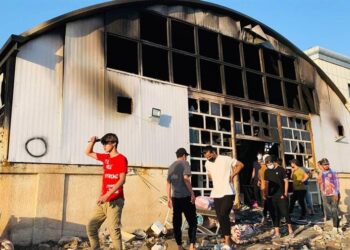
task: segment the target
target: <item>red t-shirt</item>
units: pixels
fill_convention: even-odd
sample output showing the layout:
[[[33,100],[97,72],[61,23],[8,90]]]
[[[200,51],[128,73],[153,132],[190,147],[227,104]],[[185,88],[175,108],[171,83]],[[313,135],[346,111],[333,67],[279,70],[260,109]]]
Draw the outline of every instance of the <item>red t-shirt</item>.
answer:
[[[103,195],[107,192],[119,181],[121,172],[126,174],[128,170],[128,165],[126,157],[121,154],[117,154],[119,155],[112,157],[111,158],[109,154],[98,154],[97,152],[97,160],[103,162],[103,166],[102,189],[102,195]],[[124,198],[123,189],[123,185],[119,187],[117,191],[108,197],[107,202],[120,198]]]

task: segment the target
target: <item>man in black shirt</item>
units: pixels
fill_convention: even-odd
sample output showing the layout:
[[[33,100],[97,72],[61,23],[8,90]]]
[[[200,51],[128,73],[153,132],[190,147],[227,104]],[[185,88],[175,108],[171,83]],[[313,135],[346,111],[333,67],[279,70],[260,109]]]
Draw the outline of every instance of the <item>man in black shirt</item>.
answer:
[[[272,207],[271,210],[271,215],[273,222],[275,233],[272,239],[278,239],[281,237],[279,228],[280,226],[281,217],[285,217],[286,221],[288,225],[288,229],[290,237],[294,237],[293,231],[292,229],[288,206],[288,178],[285,169],[279,166],[277,159],[274,155],[270,155],[265,160],[267,167],[265,174],[266,190],[264,194],[265,198],[267,197],[270,199]]]

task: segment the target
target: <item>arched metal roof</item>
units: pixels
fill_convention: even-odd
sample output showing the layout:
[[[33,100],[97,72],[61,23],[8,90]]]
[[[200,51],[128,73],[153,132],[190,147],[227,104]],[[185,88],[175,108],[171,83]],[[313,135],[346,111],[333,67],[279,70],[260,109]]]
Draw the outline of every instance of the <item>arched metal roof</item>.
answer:
[[[19,44],[24,43],[46,32],[61,26],[68,22],[76,20],[85,17],[104,12],[109,9],[113,8],[129,6],[142,7],[158,4],[167,5],[182,5],[192,7],[197,7],[214,11],[219,14],[230,16],[237,20],[246,22],[253,25],[260,25],[263,29],[265,33],[275,38],[293,51],[299,56],[307,61],[316,68],[322,78],[332,89],[338,96],[345,105],[347,100],[336,86],[331,80],[315,62],[310,59],[307,55],[287,39],[277,32],[260,22],[246,15],[231,9],[219,5],[198,0],[115,0],[104,3],[91,6],[74,11],[68,13],[54,18],[42,23],[23,33],[20,36],[12,35],[7,41],[0,51],[0,62],[2,62],[8,53],[12,51],[14,47],[17,48]]]

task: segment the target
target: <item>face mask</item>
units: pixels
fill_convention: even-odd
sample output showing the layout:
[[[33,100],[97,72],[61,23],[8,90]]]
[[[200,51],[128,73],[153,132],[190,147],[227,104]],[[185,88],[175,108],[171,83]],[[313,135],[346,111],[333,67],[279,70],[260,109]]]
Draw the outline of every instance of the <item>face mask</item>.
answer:
[[[262,154],[258,154],[257,157],[258,160],[262,160]]]
[[[269,169],[273,169],[274,167],[274,165],[272,164],[267,164],[267,166]]]

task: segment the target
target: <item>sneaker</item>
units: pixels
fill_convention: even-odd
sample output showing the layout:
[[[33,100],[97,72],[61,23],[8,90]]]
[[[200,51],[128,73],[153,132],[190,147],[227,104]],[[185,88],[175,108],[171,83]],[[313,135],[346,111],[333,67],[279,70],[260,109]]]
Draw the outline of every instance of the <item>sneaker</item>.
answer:
[[[277,235],[275,234],[271,237],[272,241],[279,240],[281,237],[281,235]]]
[[[231,247],[227,245],[223,245],[221,248],[221,250],[232,250],[232,248]]]

